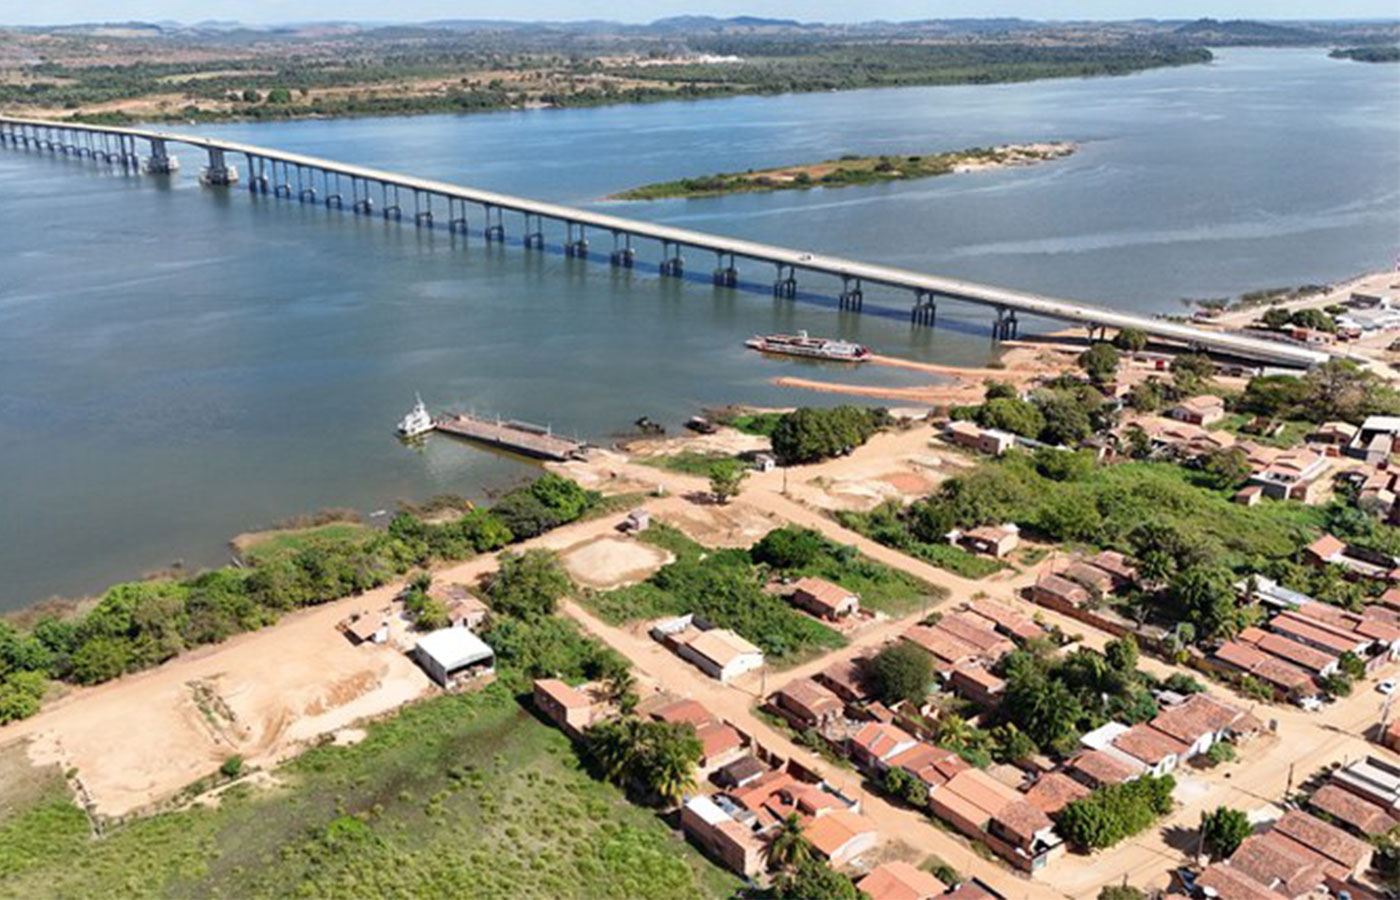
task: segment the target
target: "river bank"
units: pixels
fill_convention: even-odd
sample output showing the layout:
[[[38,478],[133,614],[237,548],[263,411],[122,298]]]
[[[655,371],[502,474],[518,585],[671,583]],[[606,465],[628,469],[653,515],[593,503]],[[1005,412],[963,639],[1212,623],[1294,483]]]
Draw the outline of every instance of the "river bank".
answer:
[[[1052,141],[969,148],[926,155],[889,155],[865,156],[850,154],[823,161],[701,176],[645,185],[613,194],[607,199],[621,201],[637,201],[677,198],[689,199],[715,197],[737,193],[754,193],[877,184],[1034,165],[1069,156],[1078,148],[1072,142]]]

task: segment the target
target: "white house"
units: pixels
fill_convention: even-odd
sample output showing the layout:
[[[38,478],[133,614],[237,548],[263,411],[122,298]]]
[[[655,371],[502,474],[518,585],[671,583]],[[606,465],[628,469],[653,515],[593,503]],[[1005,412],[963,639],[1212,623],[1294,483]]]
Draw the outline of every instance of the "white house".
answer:
[[[432,632],[421,638],[414,647],[413,656],[422,668],[443,687],[451,687],[461,681],[494,673],[494,652],[486,643],[466,628],[450,627]]]
[[[763,663],[763,655],[760,649],[730,630],[717,628],[700,632],[676,648],[679,655],[691,662],[711,677],[727,683],[745,673],[761,667]]]

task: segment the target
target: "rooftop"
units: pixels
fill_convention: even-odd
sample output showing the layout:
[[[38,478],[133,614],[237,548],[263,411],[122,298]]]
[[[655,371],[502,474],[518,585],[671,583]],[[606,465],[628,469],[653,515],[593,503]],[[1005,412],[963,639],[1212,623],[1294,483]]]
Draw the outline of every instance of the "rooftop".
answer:
[[[428,656],[438,663],[447,672],[493,658],[493,650],[473,633],[465,628],[451,627],[431,632],[419,639],[415,650]]]
[[[1054,771],[1043,774],[1026,792],[1026,800],[1046,815],[1053,815],[1076,800],[1081,799],[1090,795],[1090,789],[1061,772]]]
[[[752,654],[763,655],[759,648],[732,631],[717,628],[701,632],[689,641],[689,646],[694,650],[721,667],[725,667],[741,657]]]
[[[857,882],[857,888],[872,900],[925,900],[944,893],[949,889],[941,880],[905,861],[892,861],[876,867]]]
[[[567,709],[587,708],[593,705],[586,695],[558,679],[539,679],[534,682],[534,688],[550,697],[561,706]]]

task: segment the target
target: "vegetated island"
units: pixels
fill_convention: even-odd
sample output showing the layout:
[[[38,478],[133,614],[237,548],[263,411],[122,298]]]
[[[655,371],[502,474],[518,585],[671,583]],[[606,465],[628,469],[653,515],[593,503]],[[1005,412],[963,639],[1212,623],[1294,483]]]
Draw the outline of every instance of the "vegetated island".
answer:
[[[844,186],[908,180],[1000,168],[1031,165],[1068,156],[1078,148],[1072,142],[1041,142],[972,148],[929,155],[886,155],[864,156],[850,154],[821,162],[750,170],[740,173],[722,173],[649,184],[610,195],[611,200],[642,200],[713,197],[727,194]]]
[[[1374,63],[1400,62],[1400,45],[1369,45],[1362,46],[1333,49],[1328,56],[1337,59],[1349,59],[1354,61]]]

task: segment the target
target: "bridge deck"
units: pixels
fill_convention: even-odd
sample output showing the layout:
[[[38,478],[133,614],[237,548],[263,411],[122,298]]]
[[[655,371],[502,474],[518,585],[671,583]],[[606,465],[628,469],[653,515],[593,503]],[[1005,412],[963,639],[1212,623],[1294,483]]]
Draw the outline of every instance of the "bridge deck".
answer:
[[[1255,360],[1297,366],[1310,366],[1326,361],[1330,355],[1312,349],[1240,335],[1218,332],[1079,302],[767,244],[705,233],[473,188],[244,143],[157,130],[101,126],[0,116],[0,124],[62,129],[169,142],[260,158],[491,207],[534,215],[593,228],[830,275],[934,295],[1086,326],[1139,329],[1153,336]]]

